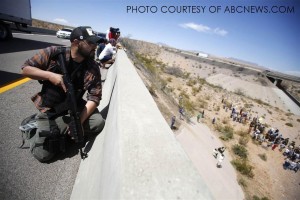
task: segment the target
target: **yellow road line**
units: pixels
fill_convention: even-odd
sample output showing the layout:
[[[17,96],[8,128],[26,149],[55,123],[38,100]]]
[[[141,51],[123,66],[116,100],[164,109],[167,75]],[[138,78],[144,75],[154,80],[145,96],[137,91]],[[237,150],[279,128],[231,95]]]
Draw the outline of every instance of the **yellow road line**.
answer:
[[[30,81],[28,80],[32,80],[29,78],[24,78],[22,79],[17,81],[5,86],[1,87],[0,88],[0,94],[6,92],[6,91],[14,88],[24,83]]]

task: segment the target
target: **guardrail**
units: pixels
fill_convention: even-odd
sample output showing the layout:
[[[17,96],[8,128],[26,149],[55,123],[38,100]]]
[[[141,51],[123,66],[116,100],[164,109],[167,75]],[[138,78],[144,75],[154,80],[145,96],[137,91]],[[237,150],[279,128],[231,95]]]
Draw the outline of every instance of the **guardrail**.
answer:
[[[105,126],[103,130],[97,137],[89,153],[89,157],[81,162],[78,174],[73,189],[71,196],[71,200],[78,199],[213,199],[212,195],[178,142],[176,140],[173,133],[159,111],[157,106],[123,50],[119,50],[116,59],[115,64],[109,69],[103,90],[103,97],[99,109],[105,110],[109,105],[109,108]]]

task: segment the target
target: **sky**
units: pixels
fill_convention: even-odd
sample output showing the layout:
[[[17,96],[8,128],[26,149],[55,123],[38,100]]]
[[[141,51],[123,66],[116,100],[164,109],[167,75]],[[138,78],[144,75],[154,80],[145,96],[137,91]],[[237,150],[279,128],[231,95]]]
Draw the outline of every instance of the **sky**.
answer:
[[[230,57],[258,64],[269,69],[300,76],[300,1],[296,0],[31,0],[31,9],[33,18],[75,27],[83,25],[90,26],[97,32],[106,32],[109,27],[118,27],[121,31],[121,36],[156,43],[163,43],[179,49],[198,51],[221,57]]]

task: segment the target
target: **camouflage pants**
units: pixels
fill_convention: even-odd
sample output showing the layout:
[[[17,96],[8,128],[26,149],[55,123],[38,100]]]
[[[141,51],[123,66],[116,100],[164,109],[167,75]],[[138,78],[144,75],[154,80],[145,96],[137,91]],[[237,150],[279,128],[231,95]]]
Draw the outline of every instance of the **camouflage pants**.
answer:
[[[54,157],[57,152],[59,152],[59,145],[54,145],[54,149],[49,149],[49,139],[50,138],[40,133],[50,132],[50,127],[54,127],[58,128],[58,132],[63,136],[66,134],[68,125],[70,123],[71,119],[69,115],[61,116],[53,120],[49,120],[46,113],[39,113],[36,118],[38,127],[35,135],[29,140],[30,144],[30,151],[36,159],[40,161],[40,162],[44,162],[48,161]],[[104,126],[105,122],[97,108],[85,122],[84,121],[83,127],[85,135],[96,135],[100,133]]]

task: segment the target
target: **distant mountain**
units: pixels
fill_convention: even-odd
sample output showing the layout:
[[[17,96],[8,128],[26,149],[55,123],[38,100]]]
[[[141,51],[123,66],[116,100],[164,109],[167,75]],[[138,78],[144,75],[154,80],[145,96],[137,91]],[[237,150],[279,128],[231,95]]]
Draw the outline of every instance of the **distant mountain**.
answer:
[[[227,59],[234,61],[236,61],[240,63],[242,63],[253,66],[257,66],[258,68],[258,66],[262,68],[265,68],[261,66],[260,66],[256,63],[248,61],[247,61],[240,59],[232,57],[228,57]]]
[[[155,44],[160,45],[166,47],[171,47],[171,46],[161,42],[159,42]],[[172,48],[173,48],[173,47],[172,46]]]
[[[210,55],[210,54],[202,51],[196,50],[188,50],[188,51],[196,53],[200,53]]]
[[[297,76],[295,77],[300,77],[300,71],[286,71],[283,73],[290,75]]]

